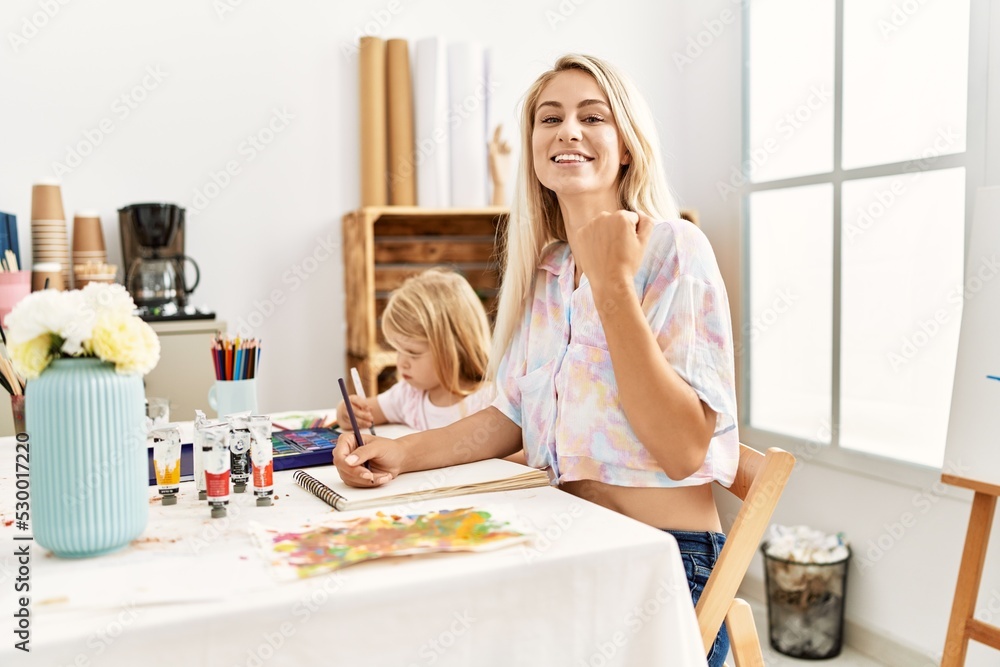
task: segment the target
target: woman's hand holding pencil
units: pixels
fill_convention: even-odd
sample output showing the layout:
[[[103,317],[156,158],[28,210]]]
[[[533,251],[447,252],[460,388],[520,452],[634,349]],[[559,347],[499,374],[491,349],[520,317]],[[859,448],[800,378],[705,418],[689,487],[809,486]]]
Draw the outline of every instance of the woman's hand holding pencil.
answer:
[[[339,378],[338,382],[351,428],[350,434],[346,433],[347,429],[342,425],[345,434],[338,439],[338,444],[334,452],[334,459],[345,483],[352,484],[356,486],[372,486],[384,484],[394,478],[401,471],[402,457],[399,457],[398,465],[393,466],[391,457],[389,467],[381,463],[373,465],[367,459],[359,460],[357,449],[376,440],[365,441],[352,407],[353,402],[348,402],[349,398],[344,378]],[[349,466],[346,478],[340,463]],[[392,440],[380,439],[381,443],[378,449],[386,443],[392,443]],[[337,453],[347,454],[338,462]],[[351,439],[345,440],[345,435],[351,435]]]
[[[404,460],[403,450],[395,440],[362,434],[363,447],[359,447],[355,434],[349,429],[345,429],[338,439],[334,454],[334,462],[343,481],[349,485],[359,487],[379,486],[387,483],[400,474]]]

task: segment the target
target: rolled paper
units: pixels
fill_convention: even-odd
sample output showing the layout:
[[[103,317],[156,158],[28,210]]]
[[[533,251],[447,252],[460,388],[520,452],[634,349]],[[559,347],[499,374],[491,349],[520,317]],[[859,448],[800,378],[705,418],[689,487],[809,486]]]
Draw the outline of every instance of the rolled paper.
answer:
[[[447,57],[444,41],[440,38],[432,37],[417,41],[415,45],[414,84],[414,107],[416,138],[415,152],[417,156],[417,204],[422,207],[433,208],[446,208],[451,205],[450,144],[448,121]]]
[[[387,99],[388,121],[389,171],[389,200],[392,205],[416,205],[416,168],[414,146],[413,96],[411,79],[408,44],[404,39],[389,39],[387,43]]]
[[[387,204],[387,138],[386,115],[386,53],[385,42],[381,38],[366,36],[360,38],[359,51],[361,197],[361,206],[379,206]]]
[[[486,97],[487,85],[485,74],[484,50],[480,44],[466,42],[451,44],[448,48],[449,117],[451,147],[451,205],[455,207],[482,207],[488,205],[487,188]]]

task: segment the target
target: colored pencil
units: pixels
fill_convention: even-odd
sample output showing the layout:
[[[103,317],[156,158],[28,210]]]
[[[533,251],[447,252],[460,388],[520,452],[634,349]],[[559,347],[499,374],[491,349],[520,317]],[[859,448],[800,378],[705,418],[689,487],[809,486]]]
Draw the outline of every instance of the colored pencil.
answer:
[[[256,378],[261,352],[261,341],[255,338],[247,339],[238,338],[233,339],[225,338],[221,333],[217,333],[211,344],[211,349],[213,364],[217,380],[228,381],[236,381]]]

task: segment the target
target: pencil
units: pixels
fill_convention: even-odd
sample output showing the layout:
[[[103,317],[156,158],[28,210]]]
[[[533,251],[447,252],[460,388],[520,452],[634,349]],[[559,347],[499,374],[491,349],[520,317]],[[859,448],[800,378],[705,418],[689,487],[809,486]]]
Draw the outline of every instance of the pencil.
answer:
[[[352,367],[351,372],[352,380],[354,385],[355,391],[365,402],[367,398],[361,379],[359,372],[356,367]],[[376,435],[372,423],[369,427],[370,434],[374,436]]]
[[[344,379],[340,377],[338,380],[340,389],[344,400],[346,408],[356,441],[358,447],[364,446],[364,442],[350,400]],[[366,469],[370,470],[369,462],[365,461],[364,465]]]

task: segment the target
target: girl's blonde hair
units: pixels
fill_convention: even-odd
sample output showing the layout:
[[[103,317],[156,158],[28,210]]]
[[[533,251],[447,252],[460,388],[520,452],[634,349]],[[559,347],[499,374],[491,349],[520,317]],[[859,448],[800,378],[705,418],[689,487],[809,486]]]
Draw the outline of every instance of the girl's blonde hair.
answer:
[[[564,223],[556,194],[541,184],[533,169],[532,136],[539,97],[543,89],[556,75],[577,69],[591,75],[608,100],[618,131],[630,161],[621,167],[618,184],[618,205],[622,209],[644,213],[660,220],[678,218],[677,206],[667,184],[660,156],[659,141],[652,115],[645,101],[627,78],[607,63],[595,57],[577,54],[568,54],[558,59],[553,68],[540,75],[525,94],[521,112],[521,157],[506,237],[502,245],[505,266],[492,347],[488,377],[495,378],[498,364],[505,352],[522,317],[533,279],[545,247],[553,241],[567,241]]]
[[[382,330],[388,340],[404,337],[427,342],[434,359],[438,380],[451,394],[464,396],[473,392],[484,379],[487,370],[490,339],[489,323],[482,302],[466,279],[455,272],[434,268],[409,278],[392,293],[382,316]],[[476,387],[469,387],[469,383],[476,383]]]

